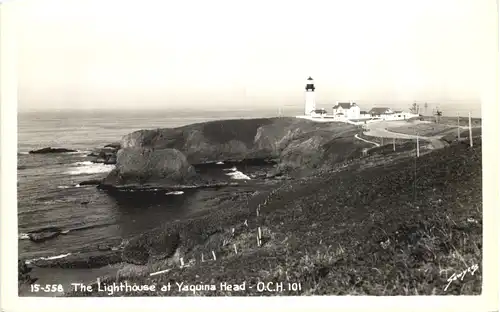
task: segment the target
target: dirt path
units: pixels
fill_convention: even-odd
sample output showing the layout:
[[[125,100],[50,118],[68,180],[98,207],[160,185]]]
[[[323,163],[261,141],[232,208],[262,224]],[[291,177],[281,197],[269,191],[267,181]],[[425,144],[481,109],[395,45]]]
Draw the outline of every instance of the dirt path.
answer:
[[[377,147],[381,145],[375,142],[369,141],[365,139],[359,137],[357,133],[354,137],[355,137],[355,138],[368,143],[375,145],[375,147]]]
[[[408,122],[388,121],[383,122],[376,122],[367,124],[368,131],[364,132],[365,135],[369,136],[385,138],[413,139],[417,139],[417,136],[415,135],[406,134],[394,132],[387,130],[388,127],[391,127],[404,125],[408,125]],[[419,140],[428,141],[431,145],[433,149],[439,149],[444,147],[447,145],[441,140],[440,140],[442,136],[418,136]]]

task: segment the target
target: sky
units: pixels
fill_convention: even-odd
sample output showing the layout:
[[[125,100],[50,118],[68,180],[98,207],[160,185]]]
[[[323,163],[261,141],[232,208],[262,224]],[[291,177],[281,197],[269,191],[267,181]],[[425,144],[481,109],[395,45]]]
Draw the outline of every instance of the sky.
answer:
[[[406,109],[415,101],[450,110],[479,111],[481,103],[482,74],[487,66],[487,55],[497,31],[495,0],[421,0],[417,1],[385,0],[315,1],[227,0],[194,1],[34,0],[16,1],[17,26],[19,110],[34,110],[76,108],[143,109],[154,108],[171,109],[303,107],[304,89],[308,76],[315,78],[317,106],[330,107],[337,101],[356,101],[363,109],[382,106]]]

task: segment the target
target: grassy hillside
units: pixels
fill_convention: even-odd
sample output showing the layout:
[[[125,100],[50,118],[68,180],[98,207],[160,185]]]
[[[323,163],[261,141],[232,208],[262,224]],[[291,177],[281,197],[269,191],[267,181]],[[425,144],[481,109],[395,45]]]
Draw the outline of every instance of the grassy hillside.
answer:
[[[461,116],[460,117],[459,121],[456,116],[450,117],[452,116],[441,116],[439,119],[439,124],[444,125],[452,126],[456,126],[459,122],[461,127],[462,126],[469,126],[468,114],[467,116],[466,114]],[[482,124],[482,118],[471,118],[471,123],[473,127],[480,127]],[[419,119],[436,123],[436,117],[434,116],[425,116],[418,118]]]
[[[258,293],[255,288],[239,292],[216,291],[178,292],[175,282],[191,284],[217,284],[222,282],[253,285],[259,282],[301,282],[301,290],[279,293],[285,295],[468,295],[481,294],[482,227],[481,140],[476,138],[474,147],[459,143],[428,153],[415,160],[410,151],[404,151],[401,157],[393,155],[391,163],[382,153],[370,156],[385,159],[385,163],[364,159],[350,162],[344,167],[280,185],[258,193],[236,196],[216,211],[199,218],[172,224],[145,234],[132,243],[139,250],[158,250],[157,254],[172,253],[175,246],[181,246],[170,259],[149,260],[146,266],[132,268],[116,277],[109,277],[107,281],[162,285],[174,282],[171,292],[117,292],[114,296],[225,295],[277,295],[270,292]],[[463,280],[452,281],[447,288],[449,277],[475,264],[480,268],[474,275],[466,274]],[[256,234],[259,226],[263,232],[262,247],[257,247]],[[151,277],[146,273],[171,268],[169,273]],[[190,263],[189,267],[179,268],[179,257],[183,257],[184,263]],[[217,256],[217,260],[209,260],[212,249]],[[234,244],[239,252],[234,253]],[[205,261],[201,262],[202,253]]]
[[[416,124],[411,126],[406,125],[397,127],[391,127],[387,130],[403,134],[416,135],[417,133],[421,136],[432,136],[445,135],[449,133],[457,132],[456,128],[449,125],[432,123],[424,123],[420,124]]]

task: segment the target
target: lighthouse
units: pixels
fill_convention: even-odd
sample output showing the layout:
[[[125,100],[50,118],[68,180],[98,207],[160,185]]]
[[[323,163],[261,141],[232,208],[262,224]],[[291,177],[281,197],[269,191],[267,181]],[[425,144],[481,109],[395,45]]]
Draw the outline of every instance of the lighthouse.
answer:
[[[315,90],[314,81],[310,76],[308,77],[305,89],[305,114],[306,116],[310,116],[312,111],[313,112],[316,108],[315,99]]]

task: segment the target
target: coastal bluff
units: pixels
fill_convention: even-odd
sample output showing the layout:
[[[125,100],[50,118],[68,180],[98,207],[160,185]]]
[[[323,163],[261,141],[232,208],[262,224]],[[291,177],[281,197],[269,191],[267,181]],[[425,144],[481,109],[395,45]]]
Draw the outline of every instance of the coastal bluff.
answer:
[[[357,127],[349,124],[333,122],[321,123],[295,118],[259,118],[255,119],[221,120],[192,124],[180,127],[149,130],[138,130],[122,137],[116,159],[116,167],[103,181],[103,186],[138,186],[145,185],[168,186],[206,183],[197,176],[193,166],[219,162],[238,162],[251,160],[276,162],[275,174],[309,171],[359,156],[362,149],[370,145],[355,139],[354,135],[360,131]]]

